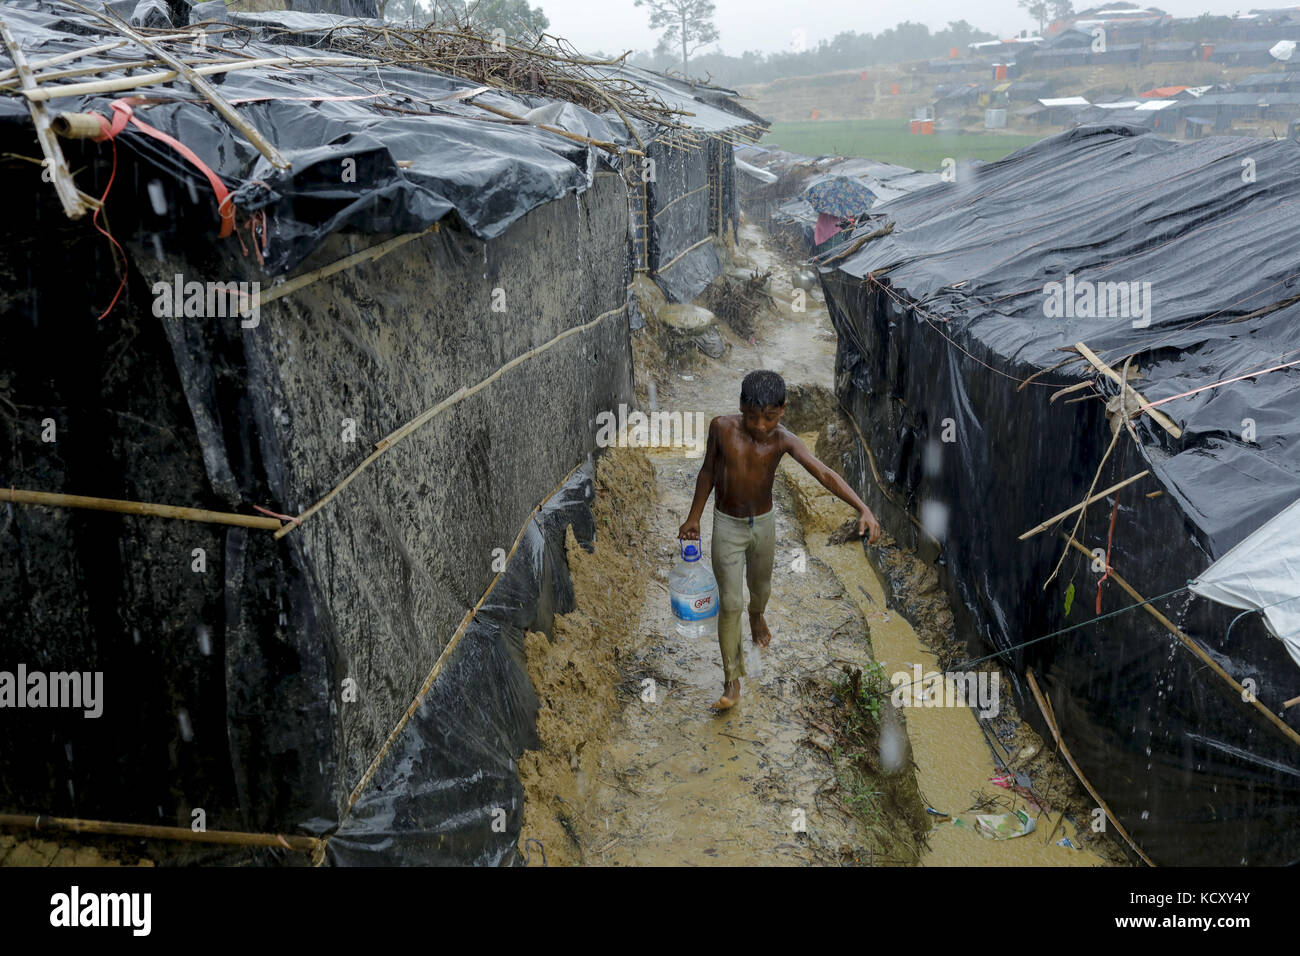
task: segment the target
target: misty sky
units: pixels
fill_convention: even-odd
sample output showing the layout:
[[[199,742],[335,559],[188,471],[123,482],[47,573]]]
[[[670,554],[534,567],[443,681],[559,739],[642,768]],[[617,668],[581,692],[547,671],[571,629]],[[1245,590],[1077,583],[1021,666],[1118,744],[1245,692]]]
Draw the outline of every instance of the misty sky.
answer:
[[[1037,26],[1014,0],[984,0],[975,4],[961,0],[916,0],[906,3],[883,3],[876,0],[818,0],[814,3],[788,0],[715,0],[716,20],[722,51],[734,55],[752,49],[772,52],[791,49],[793,31],[801,28],[809,45],[847,30],[876,33],[905,19],[923,23],[935,30],[950,21],[964,18],[975,27],[1009,37],[1020,30]],[[528,0],[532,6],[541,5],[551,22],[551,32],[570,40],[579,50],[600,50],[610,53],[631,49],[652,49],[658,36],[649,30],[647,9],[633,6],[633,0]],[[1171,0],[1154,4],[1174,16],[1194,16],[1203,13],[1228,14],[1274,3],[1234,3],[1229,0]],[[1101,0],[1075,0],[1076,10],[1096,6]]]

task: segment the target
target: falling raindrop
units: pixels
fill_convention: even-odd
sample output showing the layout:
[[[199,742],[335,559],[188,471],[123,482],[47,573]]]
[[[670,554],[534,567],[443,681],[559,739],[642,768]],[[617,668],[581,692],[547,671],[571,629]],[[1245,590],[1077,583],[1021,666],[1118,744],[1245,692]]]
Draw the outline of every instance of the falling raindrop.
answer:
[[[138,627],[135,627],[132,634],[133,638],[133,642],[135,645],[139,645],[142,639],[140,631]]]
[[[73,760],[73,750],[71,742],[65,742],[65,750],[67,761],[71,763]]]
[[[177,714],[178,722],[180,731],[183,741],[188,742],[192,741],[194,736],[188,712],[185,708],[180,708]]]
[[[159,179],[154,179],[149,182],[147,189],[148,193],[154,212],[159,216],[165,216],[168,210],[165,195],[164,187],[162,183]]]
[[[211,650],[210,630],[207,626],[202,624],[197,626],[197,634],[200,651],[203,656],[211,656]]]

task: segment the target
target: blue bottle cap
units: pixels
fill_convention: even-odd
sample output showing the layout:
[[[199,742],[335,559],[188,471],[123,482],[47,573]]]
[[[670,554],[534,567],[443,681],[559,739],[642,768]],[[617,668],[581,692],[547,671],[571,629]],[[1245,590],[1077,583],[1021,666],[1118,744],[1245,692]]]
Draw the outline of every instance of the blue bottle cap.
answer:
[[[693,543],[688,543],[683,545],[681,553],[684,560],[688,562],[694,562],[700,560],[701,555],[698,547]]]

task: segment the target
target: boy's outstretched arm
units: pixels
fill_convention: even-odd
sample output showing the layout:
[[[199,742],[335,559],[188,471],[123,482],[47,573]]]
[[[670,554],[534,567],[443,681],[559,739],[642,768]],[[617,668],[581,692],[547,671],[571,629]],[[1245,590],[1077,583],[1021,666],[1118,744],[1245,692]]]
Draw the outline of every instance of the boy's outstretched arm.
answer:
[[[715,469],[718,455],[717,421],[715,417],[710,423],[708,433],[706,451],[701,469],[697,478],[692,504],[687,518],[679,528],[679,539],[696,540],[700,539],[700,522],[705,506],[714,486]]]
[[[788,453],[825,488],[855,508],[859,512],[858,529],[859,536],[865,536],[870,532],[868,543],[875,544],[881,536],[881,527],[871,510],[861,500],[854,490],[835,472],[814,456],[794,433],[788,433]]]

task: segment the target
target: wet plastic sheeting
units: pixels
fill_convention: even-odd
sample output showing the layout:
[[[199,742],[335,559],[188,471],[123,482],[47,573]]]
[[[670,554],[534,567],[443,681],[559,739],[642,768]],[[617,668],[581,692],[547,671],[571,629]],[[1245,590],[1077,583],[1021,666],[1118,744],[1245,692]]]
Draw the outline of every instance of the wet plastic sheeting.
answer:
[[[580,543],[589,544],[595,534],[589,506],[594,496],[591,465],[581,467],[532,519],[502,577],[450,655],[444,667],[347,818],[329,842],[328,859],[336,865],[512,864],[523,817],[523,795],[515,762],[524,749],[537,746],[534,723],[538,702],[527,672],[523,638],[527,631],[552,631],[553,615],[574,610],[574,596],[565,556],[565,529],[571,524]]]
[[[1262,611],[1271,633],[1285,642],[1293,659],[1300,665],[1300,499],[1235,547],[1199,576],[1192,591],[1231,607]]]
[[[1086,776],[1145,852],[1158,864],[1255,864],[1300,862],[1300,762],[1294,741],[1145,611],[1129,611],[1027,648],[1022,642],[1098,616],[1116,612],[1135,602],[1073,549],[1046,590],[1072,521],[1020,542],[1016,536],[1084,499],[1112,436],[1102,402],[1047,401],[1055,389],[1094,377],[1107,397],[1118,387],[1080,361],[1018,391],[1019,382],[1071,356],[1059,350],[1082,340],[1118,370],[1129,353],[1143,374],[1134,384],[1152,401],[1275,364],[1300,341],[1300,307],[1284,305],[1259,316],[1249,313],[1288,300],[1297,258],[1287,209],[1300,201],[1300,148],[1289,142],[1218,138],[1180,146],[1126,127],[1091,127],[1053,137],[993,164],[962,164],[955,183],[942,183],[877,208],[858,235],[892,222],[895,228],[822,276],[838,337],[837,391],[863,430],[890,493],[927,531],[882,499],[860,457],[855,480],[898,540],[935,559],[972,657],[995,649],[1024,710],[1046,731],[1022,675],[1031,667],[1051,702],[1064,739]],[[1078,537],[1146,598],[1162,612],[1227,672],[1294,729],[1300,715],[1280,705],[1300,692],[1300,668],[1253,614],[1225,636],[1236,611],[1186,592],[1187,582],[1300,496],[1300,370],[1292,367],[1162,404],[1184,433],[1176,440],[1145,414],[1134,422],[1141,446],[1123,434],[1097,480],[1099,490],[1149,468],[1153,474],[1119,492],[1113,537],[1108,533],[1114,497],[1093,505]],[[1133,316],[1056,316],[1045,310],[1045,285],[1077,280],[1150,283],[1150,325],[1135,327]],[[1242,182],[1242,158],[1254,160],[1258,180]],[[1069,616],[1064,609],[1068,586],[1076,588]],[[1244,419],[1252,419],[1253,441],[1243,436]]]
[[[479,238],[495,238],[535,206],[590,186],[589,154],[606,154],[537,127],[484,121],[496,118],[475,106],[447,99],[478,84],[429,71],[383,67],[382,78],[371,67],[330,67],[318,69],[296,68],[291,75],[271,70],[246,70],[213,76],[226,100],[269,98],[236,106],[253,127],[266,131],[293,168],[277,170],[204,102],[185,96],[182,102],[136,107],[141,119],[190,147],[234,190],[235,205],[243,215],[265,209],[271,222],[265,270],[273,274],[289,271],[331,232],[347,228],[376,233],[419,232],[453,211]],[[38,9],[4,9],[5,18],[31,58],[87,46],[87,37],[75,29],[107,30],[96,21],[44,4]],[[211,202],[213,234],[218,226],[216,202],[206,181],[170,149],[129,126],[118,136],[118,145],[135,150],[170,173],[192,180]],[[238,48],[247,57],[297,57],[340,56],[329,49],[253,42]],[[93,111],[109,117],[116,94],[50,100],[51,112]],[[481,101],[519,115],[554,102],[540,97],[513,97],[493,92],[480,94]],[[618,140],[617,131],[590,111],[565,103],[565,121]],[[396,98],[334,99],[385,92],[408,96],[401,108],[435,115],[407,115],[378,109],[376,103],[398,103]],[[31,118],[16,97],[0,99],[0,118],[28,124]],[[106,64],[139,56],[130,46],[92,58]],[[306,16],[305,27],[319,18]]]
[[[717,274],[721,265],[711,242],[690,248],[710,234],[710,201],[708,175],[709,152],[705,150],[685,151],[657,143],[650,146],[649,155],[655,164],[655,180],[650,185],[652,267],[655,279],[671,302],[690,302]]]

